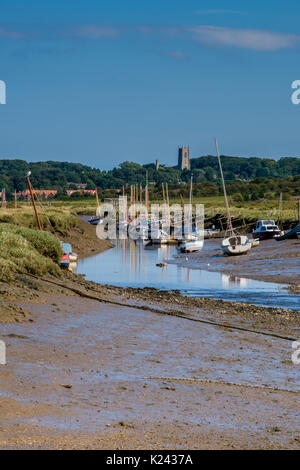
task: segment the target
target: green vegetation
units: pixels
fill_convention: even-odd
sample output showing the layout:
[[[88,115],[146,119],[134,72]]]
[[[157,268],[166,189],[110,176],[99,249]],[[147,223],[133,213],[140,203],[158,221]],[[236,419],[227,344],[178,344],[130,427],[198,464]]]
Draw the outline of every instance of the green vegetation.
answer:
[[[202,195],[215,195],[219,193],[220,187],[218,163],[217,158],[213,156],[203,156],[198,158],[191,158],[191,171],[180,170],[176,167],[167,167],[161,166],[157,171],[154,164],[142,165],[128,161],[121,163],[119,167],[108,171],[102,171],[79,163],[57,162],[52,161],[28,163],[22,160],[0,160],[0,188],[5,187],[9,198],[14,190],[21,191],[27,189],[25,175],[28,170],[32,171],[31,181],[35,189],[57,189],[58,193],[57,198],[68,198],[64,193],[67,187],[75,189],[76,184],[86,184],[87,190],[97,187],[101,190],[114,189],[120,189],[123,185],[139,183],[145,185],[147,172],[149,182],[155,183],[159,187],[163,181],[178,187],[182,183],[188,183],[192,172],[196,183],[202,183]],[[291,189],[295,181],[299,183],[300,167],[300,159],[287,157],[276,160],[268,158],[251,158],[222,156],[222,161],[225,179],[237,185],[234,189],[246,183],[259,185],[257,194],[266,180],[272,182],[273,192],[280,191],[280,185],[284,185]],[[253,189],[249,187],[249,193]],[[277,185],[277,180],[281,181]]]
[[[16,273],[28,273],[36,275],[41,275],[48,274],[59,275],[60,270],[57,264],[62,254],[61,249],[60,242],[50,233],[17,226],[9,224],[0,224],[0,281],[12,281]]]
[[[40,212],[40,218],[43,229],[46,230],[58,233],[61,235],[66,235],[70,230],[78,225],[78,217],[73,213],[69,207],[57,207],[55,208],[47,208]],[[21,208],[15,209],[4,209],[0,210],[0,223],[7,223],[30,228],[37,228],[37,222],[32,207],[26,207],[23,203]]]

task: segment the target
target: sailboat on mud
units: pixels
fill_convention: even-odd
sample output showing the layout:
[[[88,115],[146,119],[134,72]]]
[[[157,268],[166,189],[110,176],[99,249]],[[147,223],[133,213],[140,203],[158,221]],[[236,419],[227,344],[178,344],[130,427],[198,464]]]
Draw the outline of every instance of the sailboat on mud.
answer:
[[[96,202],[96,211],[95,215],[91,217],[88,219],[88,223],[92,225],[98,225],[98,223],[102,223],[103,221],[103,220],[99,215],[99,203],[98,192],[97,187],[95,192]]]
[[[184,240],[180,241],[179,240],[178,250],[183,253],[187,253],[196,252],[202,250],[204,242],[202,237],[201,239],[195,229],[195,231],[193,231],[193,227],[190,228],[186,231],[184,226],[183,230]],[[192,195],[193,179],[193,175],[191,175],[190,186],[190,190],[189,203],[191,209],[192,207]]]
[[[232,256],[235,255],[242,255],[247,254],[250,250],[252,246],[251,242],[246,235],[241,235],[237,233],[233,230],[230,212],[229,206],[223,173],[220,156],[218,144],[217,139],[215,139],[216,148],[218,159],[221,176],[223,188],[226,209],[227,223],[227,231],[226,229],[225,237],[222,242],[222,249],[224,254]],[[227,233],[229,236],[226,237]]]

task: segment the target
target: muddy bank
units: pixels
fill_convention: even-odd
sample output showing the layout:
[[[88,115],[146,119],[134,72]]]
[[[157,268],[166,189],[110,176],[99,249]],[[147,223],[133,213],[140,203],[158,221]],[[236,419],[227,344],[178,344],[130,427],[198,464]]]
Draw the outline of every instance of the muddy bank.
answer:
[[[91,225],[79,218],[78,227],[74,228],[64,237],[64,241],[70,243],[74,252],[78,254],[80,258],[100,253],[114,246],[112,242],[108,240],[100,240],[96,235],[96,226]]]
[[[298,370],[292,363],[290,341],[272,336],[261,336],[250,331],[244,331],[191,321],[189,319],[216,319],[216,314],[201,308],[186,309],[176,305],[176,312],[182,311],[183,317],[176,316],[164,309],[163,293],[156,292],[150,304],[137,298],[139,293],[108,289],[100,293],[115,304],[95,301],[71,293],[66,297],[66,286],[71,286],[72,276],[68,276],[62,287],[37,281],[39,299],[24,300],[19,304],[31,313],[33,322],[21,325],[1,325],[1,337],[7,344],[7,366],[0,366],[1,389],[0,394],[0,449],[254,449],[298,449],[300,444],[299,412],[298,401],[300,392]],[[233,326],[245,326],[248,321],[232,316],[228,313],[225,320],[233,322]],[[94,295],[94,289],[83,282],[79,288]],[[290,323],[289,334],[295,336],[297,331]],[[263,328],[264,324],[257,320],[256,328]],[[172,293],[172,302],[178,300],[176,293]]]
[[[294,292],[300,287],[300,240],[289,240],[278,242],[275,240],[269,240],[261,241],[259,246],[251,249],[247,255],[241,256],[224,256],[221,249],[221,240],[213,239],[211,240],[205,240],[204,246],[201,252],[185,255],[178,255],[172,260],[168,260],[169,263],[174,263],[181,266],[222,272],[232,276],[241,277],[277,283],[290,284],[294,286]]]

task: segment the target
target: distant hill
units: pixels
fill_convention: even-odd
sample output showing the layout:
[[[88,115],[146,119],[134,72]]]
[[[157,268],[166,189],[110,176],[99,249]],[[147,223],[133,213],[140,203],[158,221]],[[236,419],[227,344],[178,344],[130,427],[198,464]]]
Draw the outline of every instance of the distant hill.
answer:
[[[154,182],[159,185],[163,182],[173,183],[188,182],[192,171],[194,178],[194,182],[210,182],[219,183],[219,171],[217,158],[213,156],[204,156],[191,159],[191,172],[186,170],[181,171],[176,167],[160,167],[157,172],[154,164],[141,165],[133,162],[123,162],[120,166],[109,171],[103,171],[79,163],[57,162],[53,161],[29,163],[23,160],[12,160],[4,159],[0,160],[0,191],[4,186],[9,196],[15,189],[19,191],[26,189],[25,175],[29,169],[32,173],[31,181],[35,189],[50,189],[54,188],[61,192],[65,191],[68,183],[71,188],[70,184],[86,184],[86,189],[92,189],[96,187],[103,189],[109,188],[114,189],[120,188],[127,183],[129,184],[140,183],[145,184],[147,175],[149,182]],[[222,162],[226,181],[251,181],[257,178],[286,178],[300,175],[300,158],[282,158],[278,161],[265,158],[253,158],[222,156]]]

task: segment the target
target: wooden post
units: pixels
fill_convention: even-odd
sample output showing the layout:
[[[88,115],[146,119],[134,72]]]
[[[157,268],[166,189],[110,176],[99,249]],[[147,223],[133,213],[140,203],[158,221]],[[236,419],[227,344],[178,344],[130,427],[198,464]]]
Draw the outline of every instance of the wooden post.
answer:
[[[2,208],[6,208],[6,191],[4,187],[2,190]]]
[[[166,196],[167,204],[169,207],[169,200],[168,187],[168,183],[166,183]]]
[[[42,231],[42,227],[40,221],[37,209],[31,184],[29,177],[28,175],[27,177],[26,177],[29,189],[31,196],[32,201],[35,213],[38,225],[40,231]]]

